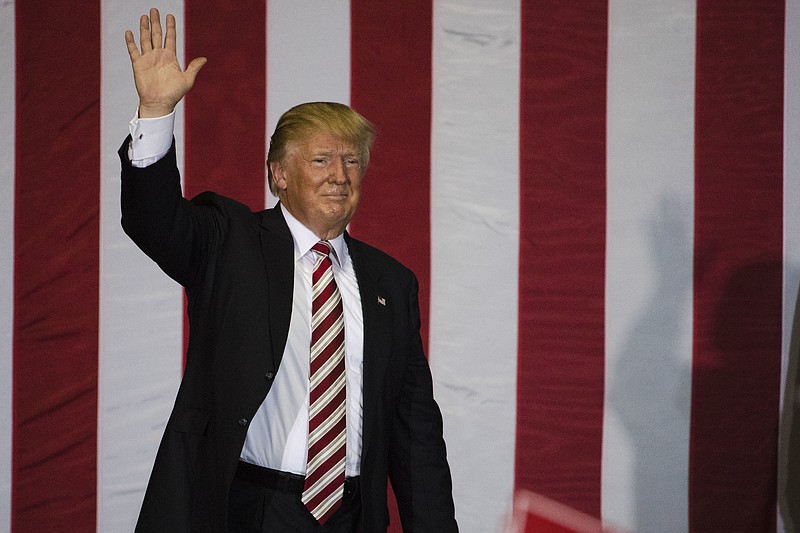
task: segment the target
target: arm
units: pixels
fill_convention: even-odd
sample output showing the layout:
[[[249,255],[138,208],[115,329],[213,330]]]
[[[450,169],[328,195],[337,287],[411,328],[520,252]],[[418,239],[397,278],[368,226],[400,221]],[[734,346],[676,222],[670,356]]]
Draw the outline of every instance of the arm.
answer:
[[[123,229],[142,251],[152,259],[172,278],[185,287],[192,286],[204,270],[207,261],[220,241],[225,230],[225,217],[220,215],[220,204],[198,205],[183,198],[180,186],[180,177],[176,162],[174,145],[162,159],[144,168],[135,168],[126,154],[130,136],[123,144],[118,152],[122,167],[121,208]]]
[[[428,363],[425,357],[419,332],[420,322],[417,279],[413,278],[409,296],[409,359],[402,388],[393,429],[393,441],[390,450],[390,475],[395,493],[404,530],[412,532],[434,532],[441,533],[457,531],[452,493],[452,482],[446,455],[441,412],[433,397],[433,383]]]
[[[126,31],[125,38],[133,70],[135,83],[140,99],[138,113],[139,119],[164,116],[153,123],[166,124],[169,131],[158,133],[156,145],[165,145],[157,151],[158,157],[146,157],[141,161],[128,137],[119,152],[122,168],[122,226],[131,239],[171,277],[188,288],[195,281],[204,267],[204,261],[220,234],[219,222],[212,210],[193,205],[182,197],[179,172],[176,164],[174,147],[171,142],[172,113],[175,106],[192,86],[197,73],[205,62],[204,57],[193,60],[185,72],[181,70],[175,54],[176,44],[175,18],[168,14],[166,38],[162,47],[162,32],[158,10],[151,9],[149,18],[146,14],[140,18],[141,53],[135,44],[132,32]],[[133,123],[132,133],[141,126]]]

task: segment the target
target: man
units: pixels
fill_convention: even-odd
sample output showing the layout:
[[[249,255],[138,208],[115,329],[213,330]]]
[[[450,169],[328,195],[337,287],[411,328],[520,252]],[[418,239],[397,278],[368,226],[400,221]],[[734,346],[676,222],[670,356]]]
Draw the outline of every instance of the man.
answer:
[[[140,532],[225,531],[385,531],[389,520],[386,502],[387,478],[391,478],[405,531],[457,531],[440,413],[432,395],[431,377],[420,339],[416,280],[411,272],[385,254],[350,237],[345,230],[358,205],[373,133],[370,123],[345,105],[326,103],[304,104],[285,113],[275,130],[268,157],[269,186],[281,201],[277,208],[255,213],[231,199],[207,192],[190,201],[182,198],[171,131],[174,107],[191,87],[205,59],[197,58],[183,72],[175,57],[175,19],[168,14],[164,43],[157,9],[140,19],[140,51],[129,31],[126,40],[140,101],[138,116],[119,152],[122,164],[122,221],[125,231],[166,273],[186,287],[189,303],[190,337],[185,374],[154,465],[137,526]]]

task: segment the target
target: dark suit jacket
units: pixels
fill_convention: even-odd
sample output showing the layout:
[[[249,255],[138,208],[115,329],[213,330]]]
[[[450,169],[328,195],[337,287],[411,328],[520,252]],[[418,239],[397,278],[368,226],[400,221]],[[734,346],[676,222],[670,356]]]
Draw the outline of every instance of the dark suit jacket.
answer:
[[[137,527],[138,532],[226,531],[228,490],[250,421],[269,392],[286,344],[292,305],[294,260],[292,237],[279,208],[253,213],[239,202],[211,193],[203,193],[190,202],[182,197],[174,147],[164,159],[144,169],[133,168],[127,158],[128,139],[119,151],[122,164],[122,226],[131,239],[171,277],[187,288],[190,337],[184,376],[154,464]],[[385,531],[388,522],[387,477],[391,478],[405,531],[456,531],[450,476],[442,433],[442,417],[432,395],[432,381],[420,338],[416,279],[410,271],[382,252],[346,235],[360,290],[364,323],[363,418],[361,473],[363,520],[365,532]]]

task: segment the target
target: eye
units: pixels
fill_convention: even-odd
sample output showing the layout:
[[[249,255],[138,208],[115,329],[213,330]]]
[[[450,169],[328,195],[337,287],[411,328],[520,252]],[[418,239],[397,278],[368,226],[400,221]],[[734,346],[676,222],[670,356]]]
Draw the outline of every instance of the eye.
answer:
[[[346,165],[352,167],[358,167],[360,166],[360,162],[358,159],[354,158],[349,158],[345,160]]]

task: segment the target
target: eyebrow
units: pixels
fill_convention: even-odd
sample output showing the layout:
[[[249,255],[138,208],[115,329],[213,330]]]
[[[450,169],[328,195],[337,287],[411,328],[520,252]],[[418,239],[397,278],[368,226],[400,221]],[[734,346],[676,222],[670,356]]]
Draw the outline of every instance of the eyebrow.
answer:
[[[308,152],[310,157],[323,156],[331,156],[336,154],[336,150],[329,150],[319,149],[321,150],[312,151]],[[361,158],[356,150],[346,151],[341,154],[344,157],[348,157]]]

